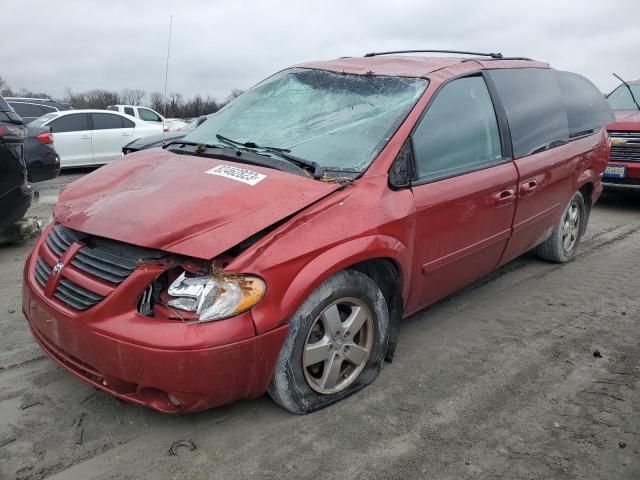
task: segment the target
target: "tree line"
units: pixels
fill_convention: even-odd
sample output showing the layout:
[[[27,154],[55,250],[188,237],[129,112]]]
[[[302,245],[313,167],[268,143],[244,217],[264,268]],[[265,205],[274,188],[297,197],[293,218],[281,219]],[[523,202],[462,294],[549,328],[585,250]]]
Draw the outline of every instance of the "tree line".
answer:
[[[125,88],[118,92],[104,89],[93,89],[83,92],[74,92],[67,86],[64,96],[55,100],[70,104],[74,109],[103,109],[110,105],[121,104],[147,106],[169,118],[189,118],[214,113],[244,92],[238,89],[233,89],[228,97],[222,101],[217,100],[209,95],[203,96],[199,94],[187,99],[178,93],[171,93],[167,95],[166,103],[164,96],[161,92],[155,91],[148,94],[143,90]],[[25,88],[13,89],[0,76],[0,93],[5,97],[53,98],[45,92],[33,92]]]

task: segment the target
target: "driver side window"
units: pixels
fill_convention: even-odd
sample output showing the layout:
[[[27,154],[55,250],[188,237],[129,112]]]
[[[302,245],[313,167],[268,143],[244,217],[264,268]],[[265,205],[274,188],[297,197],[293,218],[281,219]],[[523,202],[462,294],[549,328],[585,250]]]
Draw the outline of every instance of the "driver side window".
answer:
[[[417,171],[418,180],[435,180],[469,172],[492,166],[502,160],[502,151],[498,125],[491,98],[482,76],[474,76],[454,80],[446,85],[440,90],[412,136],[412,140]]]

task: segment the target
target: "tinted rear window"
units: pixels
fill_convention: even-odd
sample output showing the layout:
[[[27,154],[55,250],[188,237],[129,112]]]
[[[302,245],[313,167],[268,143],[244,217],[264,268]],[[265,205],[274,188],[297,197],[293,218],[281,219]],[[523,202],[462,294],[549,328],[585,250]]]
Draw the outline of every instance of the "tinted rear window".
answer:
[[[28,117],[36,118],[41,116],[47,113],[55,112],[57,110],[54,108],[36,104],[17,102],[12,102],[11,104],[16,112],[23,118]]]
[[[87,114],[81,113],[83,114],[71,114],[60,117],[50,123],[52,133],[58,133],[80,131],[90,130]]]
[[[522,157],[538,151],[565,143],[569,140],[569,129],[567,115],[561,90],[552,70],[546,69],[524,68],[526,69],[514,69],[492,70],[488,72],[496,87],[505,109],[513,144],[513,153],[515,158]]]
[[[576,73],[555,71],[562,92],[567,112],[570,138],[576,137],[594,132],[606,125],[615,121],[614,114],[602,94],[588,79]]]

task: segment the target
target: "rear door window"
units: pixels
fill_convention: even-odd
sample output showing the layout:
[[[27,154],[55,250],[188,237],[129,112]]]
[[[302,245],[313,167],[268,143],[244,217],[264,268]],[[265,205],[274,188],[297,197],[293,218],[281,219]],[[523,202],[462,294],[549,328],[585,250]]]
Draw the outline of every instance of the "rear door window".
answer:
[[[443,178],[484,168],[502,161],[502,152],[498,125],[493,105],[486,85],[482,76],[474,76],[451,81],[440,90],[412,135],[412,141],[419,180],[429,180]]]
[[[89,123],[89,118],[88,114],[82,113],[77,114],[71,114],[62,116],[52,121],[49,125],[51,128],[52,133],[59,133],[90,130]]]
[[[125,128],[123,124],[123,119],[120,115],[105,113],[92,113],[91,115],[93,122],[93,130],[99,130],[118,129]]]
[[[560,87],[552,69],[523,68],[521,69],[509,69],[491,70],[487,72],[494,84],[504,107],[509,125],[512,140],[514,157],[518,158],[561,145],[569,141],[569,128],[567,114],[564,101]]]
[[[612,111],[601,92],[588,80],[583,76],[570,72],[555,71],[561,89],[567,112],[570,139],[597,132],[604,126],[615,121],[615,117]]]
[[[125,107],[124,109],[124,113],[128,115],[135,116],[134,111],[135,110],[131,107]]]

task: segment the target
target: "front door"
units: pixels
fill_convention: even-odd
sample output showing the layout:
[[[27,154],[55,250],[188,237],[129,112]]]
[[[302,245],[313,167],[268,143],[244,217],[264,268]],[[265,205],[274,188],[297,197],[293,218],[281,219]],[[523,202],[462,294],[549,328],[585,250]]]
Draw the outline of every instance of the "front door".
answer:
[[[416,229],[414,249],[414,281],[407,309],[412,312],[432,303],[489,272],[496,267],[509,238],[514,214],[518,174],[513,162],[503,157],[499,128],[492,102],[483,77],[479,75],[453,80],[440,89],[411,137],[418,180],[412,186],[416,211]]]

